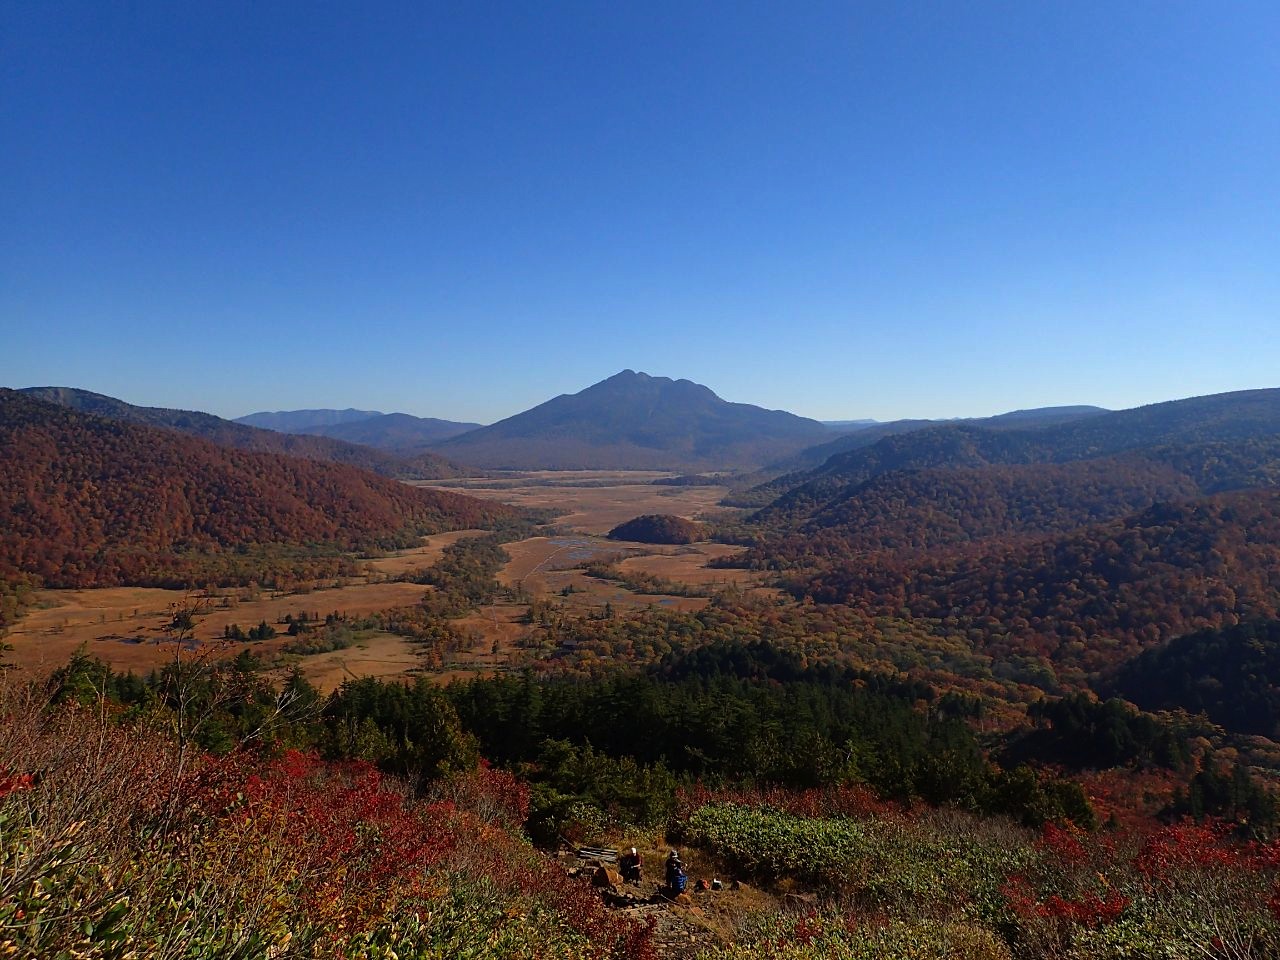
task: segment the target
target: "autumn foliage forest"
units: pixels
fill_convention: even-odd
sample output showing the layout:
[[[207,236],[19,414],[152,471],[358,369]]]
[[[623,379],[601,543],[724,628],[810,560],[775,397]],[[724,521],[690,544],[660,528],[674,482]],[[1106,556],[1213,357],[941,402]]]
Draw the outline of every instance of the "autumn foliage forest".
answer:
[[[411,487],[346,465],[226,448],[168,427],[118,420],[3,390],[0,404],[0,631],[58,586],[235,584],[362,576],[368,554],[419,544],[423,535],[462,529],[426,566],[397,573],[422,599],[360,618],[319,613],[225,627],[226,647],[194,641],[208,605],[173,610],[163,664],[143,673],[114,669],[84,650],[52,673],[0,675],[0,954],[28,957],[389,957],[990,958],[1280,957],[1280,702],[1275,694],[1280,615],[1280,398],[1265,390],[1051,422],[923,426],[836,451],[814,468],[747,475],[708,516],[647,513],[614,529],[618,540],[669,543],[667,561],[717,539],[720,569],[746,578],[684,583],[629,567],[622,553],[590,553],[561,572],[602,588],[597,603],[510,577],[515,540],[554,537],[546,515],[446,491]],[[300,661],[348,648],[372,624],[422,653],[413,679],[351,676],[324,694],[306,680]],[[430,676],[498,608],[518,611],[518,639],[484,669]],[[642,884],[592,886],[571,852],[582,845],[642,848],[649,871]],[[658,889],[658,863],[672,845],[684,852],[693,879],[731,883],[665,898]],[[279,632],[292,660],[264,653]],[[663,483],[673,497],[708,484]]]
[[[508,508],[443,491],[418,489],[345,465],[228,449],[172,431],[87,415],[4,390],[0,400],[0,573],[34,575],[50,586],[84,587],[122,584],[180,586],[196,582],[271,582],[273,573],[284,568],[295,576],[333,576],[345,571],[340,552],[411,545],[423,535],[461,527],[483,527],[515,514]]]

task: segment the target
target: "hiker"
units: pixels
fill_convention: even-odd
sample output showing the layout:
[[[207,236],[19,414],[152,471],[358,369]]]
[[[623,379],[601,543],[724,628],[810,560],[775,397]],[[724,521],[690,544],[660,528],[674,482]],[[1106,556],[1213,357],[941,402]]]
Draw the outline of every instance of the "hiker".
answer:
[[[641,880],[642,859],[635,847],[631,847],[619,860],[619,868],[623,881],[638,884]]]
[[[666,883],[669,894],[673,897],[684,892],[687,884],[687,875],[685,867],[676,850],[671,850],[666,863]]]

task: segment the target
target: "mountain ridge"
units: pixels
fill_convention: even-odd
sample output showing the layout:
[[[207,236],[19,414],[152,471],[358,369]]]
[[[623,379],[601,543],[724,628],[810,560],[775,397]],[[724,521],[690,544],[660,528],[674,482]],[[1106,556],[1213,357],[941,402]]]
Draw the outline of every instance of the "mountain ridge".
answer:
[[[272,411],[260,411],[230,419],[235,423],[287,433],[304,432],[307,428],[320,427],[360,421],[383,415],[382,411],[371,411],[352,408],[339,409],[327,408]]]
[[[434,445],[431,449],[477,467],[515,469],[715,469],[729,466],[758,465],[775,456],[791,452],[829,434],[829,428],[818,422],[789,413],[723,400],[709,388],[689,380],[658,377],[628,369],[575,393],[560,395],[520,413]]]
[[[783,475],[726,500],[736,505],[765,506],[791,495],[807,499],[821,499],[838,489],[895,470],[998,464],[1059,463],[1115,455],[1138,449],[1172,445],[1243,441],[1280,435],[1280,387],[1185,398],[1033,428],[992,428],[976,422],[949,423],[881,437],[860,447],[833,455],[816,468]]]
[[[395,479],[445,479],[464,475],[469,471],[443,457],[428,451],[410,458],[401,458],[380,450],[332,438],[290,434],[251,426],[199,411],[137,406],[110,396],[70,387],[28,387],[17,391],[27,396],[75,410],[116,420],[167,429],[208,440],[225,448],[286,455],[317,462],[343,463]]]
[[[420,535],[489,524],[518,514],[513,508],[455,493],[411,486],[346,464],[320,462],[274,453],[232,449],[176,430],[92,414],[7,389],[0,389],[0,574],[35,574],[50,586],[86,587],[122,584],[166,586],[251,579],[301,567],[312,576],[338,561],[334,551],[412,545]]]
[[[880,422],[871,421],[860,427],[850,426],[839,436],[801,451],[785,461],[768,465],[769,469],[790,472],[819,466],[832,456],[870,445],[885,437],[938,427],[968,425],[997,429],[1023,429],[1057,424],[1113,412],[1090,404],[1020,409],[988,417],[941,419],[904,419]]]
[[[330,425],[317,425],[290,431],[297,434],[321,436],[372,447],[402,456],[429,453],[431,445],[482,427],[479,423],[461,422],[435,418],[425,418],[398,412]]]

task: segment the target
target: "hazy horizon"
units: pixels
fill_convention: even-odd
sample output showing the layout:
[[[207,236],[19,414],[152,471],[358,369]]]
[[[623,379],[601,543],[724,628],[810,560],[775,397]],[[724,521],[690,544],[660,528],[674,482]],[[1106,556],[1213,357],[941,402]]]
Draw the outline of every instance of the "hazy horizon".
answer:
[[[1164,397],[1128,406],[1109,406],[1086,400],[1075,402],[1044,404],[1025,404],[987,411],[955,413],[943,412],[921,415],[878,417],[850,416],[819,417],[786,407],[773,408],[828,423],[851,422],[873,420],[880,423],[911,419],[934,420],[977,419],[1026,410],[1050,407],[1095,406],[1112,411],[1205,395],[1199,393]],[[104,394],[135,405],[204,412],[232,420],[260,413],[284,413],[305,410],[372,410],[367,404],[311,404],[238,411],[222,411],[194,406],[180,402],[144,402],[126,395]],[[381,409],[378,414],[406,413],[417,417],[476,423],[487,425],[509,418],[561,395],[578,393],[608,377],[600,377],[598,381],[544,396],[522,407],[508,411],[490,420],[467,420],[451,415],[449,411],[425,412],[402,409]],[[103,393],[80,384],[60,383],[0,384],[20,389],[39,387],[67,387],[90,390],[96,393]],[[712,384],[701,384],[710,388],[726,401],[764,406],[749,398],[725,396]],[[641,370],[641,374],[675,380],[692,378]],[[1277,385],[1261,385],[1214,393],[1235,392],[1262,389],[1275,389]],[[615,371],[611,376],[623,371]]]

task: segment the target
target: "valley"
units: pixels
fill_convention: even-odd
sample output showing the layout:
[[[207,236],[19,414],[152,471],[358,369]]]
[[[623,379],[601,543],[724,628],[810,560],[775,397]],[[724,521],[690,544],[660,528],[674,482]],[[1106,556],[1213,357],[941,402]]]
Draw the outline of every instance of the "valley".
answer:
[[[0,960],[1280,960],[1280,123],[1280,3],[112,4],[8,3],[3,23],[5,236],[0,271]]]
[[[431,667],[419,642],[378,629],[361,630],[351,648],[304,656],[289,653],[285,617],[307,612],[337,612],[356,621],[385,610],[415,604],[429,588],[403,579],[439,560],[448,545],[486,533],[477,528],[430,535],[422,545],[368,557],[352,555],[353,572],[348,576],[311,580],[280,590],[260,586],[192,590],[127,587],[39,590],[30,610],[5,638],[12,647],[9,662],[36,673],[53,669],[81,649],[119,670],[143,673],[163,667],[174,659],[173,632],[167,629],[175,609],[192,606],[200,611],[186,651],[229,658],[248,651],[269,664],[278,659],[284,669],[295,666],[323,692],[333,691],[344,680],[367,675],[391,680],[425,674],[442,680],[518,669],[530,662],[518,645],[530,632],[523,622],[529,603],[503,602],[484,606],[455,622],[469,643],[442,663]],[[737,569],[711,569],[706,563],[739,553],[740,547],[709,542],[679,548],[612,542],[602,536],[616,525],[638,514],[663,511],[691,517],[708,511],[735,513],[716,506],[726,488],[652,486],[652,480],[670,474],[648,471],[547,471],[482,480],[418,482],[515,506],[550,511],[560,535],[531,537],[503,544],[510,557],[497,574],[498,581],[536,601],[554,597],[574,616],[592,616],[609,606],[622,613],[652,606],[687,611],[703,608],[707,598],[643,593],[587,575],[583,563],[618,556],[622,570],[671,580],[709,594],[729,586],[774,596],[759,574]],[[224,639],[224,630],[236,623],[248,628],[264,621],[280,632],[273,639],[240,643]]]
[[[577,470],[573,471],[534,471],[506,477],[414,482],[418,486],[448,490],[496,500],[507,505],[555,511],[557,527],[601,537],[615,526],[638,515],[649,513],[669,513],[687,516],[723,510],[718,505],[728,489],[723,485],[686,487],[653,485],[653,480],[672,475],[663,471]]]
[[[372,825],[448,849],[397,874],[406,884],[429,876],[474,906],[473,883],[505,883],[502,904],[556,901],[589,944],[643,944],[638,956],[737,960],[776,940],[826,945],[796,958],[844,956],[853,942],[905,957],[921,935],[982,960],[1112,956],[1107,938],[1130,929],[1140,947],[1180,957],[1204,945],[1198,927],[1178,927],[1163,905],[1202,918],[1201,884],[1228,885],[1213,913],[1268,943],[1280,881],[1280,704],[1273,681],[1280,609],[1280,390],[1248,391],[1122,410],[1055,408],[966,421],[907,421],[840,428],[723,400],[701,385],[627,371],[489,426],[360,410],[283,411],[245,419],[298,434],[65,389],[0,392],[0,705],[65,751],[89,728],[179,757],[175,783],[227,776],[242,797],[269,787],[328,811],[355,802],[353,837]],[[677,843],[704,887],[675,896],[600,875],[585,850],[637,846],[651,861]],[[387,775],[418,825],[390,827],[371,798]],[[30,740],[0,737],[0,760],[21,772],[32,767]],[[373,872],[394,869],[381,849],[360,855]],[[202,751],[195,773],[185,774],[189,745]]]

